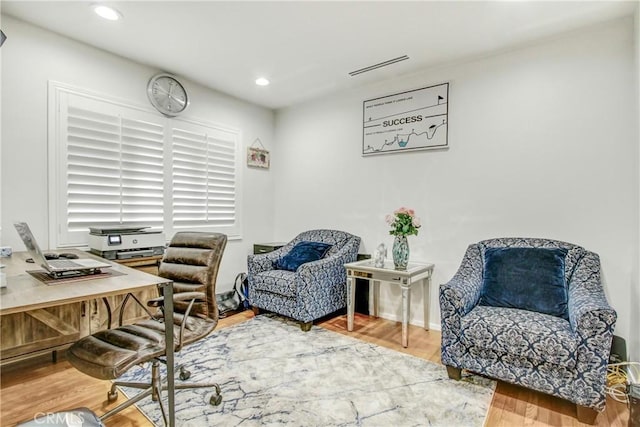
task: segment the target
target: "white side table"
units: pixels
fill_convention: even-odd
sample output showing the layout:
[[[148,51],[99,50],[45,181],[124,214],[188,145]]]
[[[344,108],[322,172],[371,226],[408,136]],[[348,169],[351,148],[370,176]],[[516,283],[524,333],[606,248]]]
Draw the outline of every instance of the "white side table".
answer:
[[[429,330],[430,283],[434,265],[430,264],[409,263],[406,270],[395,270],[392,261],[386,261],[383,268],[375,267],[373,261],[371,259],[344,264],[347,274],[347,330],[353,332],[355,300],[355,279],[365,279],[369,281],[370,289],[373,285],[373,315],[378,317],[378,307],[380,283],[395,284],[400,285],[402,294],[402,347],[408,347],[408,328],[410,309],[410,289],[413,283],[422,283],[423,290],[424,329]]]

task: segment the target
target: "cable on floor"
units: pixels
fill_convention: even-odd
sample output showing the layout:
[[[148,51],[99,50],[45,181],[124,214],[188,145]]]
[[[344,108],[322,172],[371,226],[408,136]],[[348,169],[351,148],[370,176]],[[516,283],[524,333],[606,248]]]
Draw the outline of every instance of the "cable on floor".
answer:
[[[609,364],[607,368],[607,374],[605,390],[614,400],[623,403],[628,403],[628,385],[632,382],[636,382],[640,381],[640,362],[622,362],[618,363]]]

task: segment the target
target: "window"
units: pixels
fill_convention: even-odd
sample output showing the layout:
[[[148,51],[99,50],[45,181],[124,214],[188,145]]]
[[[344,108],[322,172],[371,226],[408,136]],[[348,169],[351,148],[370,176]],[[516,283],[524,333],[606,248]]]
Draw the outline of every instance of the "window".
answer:
[[[50,146],[51,242],[58,247],[86,245],[89,227],[122,226],[142,226],[163,230],[168,239],[179,230],[203,230],[224,232],[230,237],[239,237],[241,229],[239,222],[239,132],[213,125],[173,118],[169,119],[152,112],[55,83],[50,83]]]
[[[223,226],[232,226],[236,216],[235,189],[235,143],[224,138],[224,133],[211,132],[206,134],[196,129],[187,129],[183,126],[179,128],[173,128],[171,133],[173,145],[172,180],[173,185],[172,200],[173,221],[174,227],[189,227],[207,223]]]

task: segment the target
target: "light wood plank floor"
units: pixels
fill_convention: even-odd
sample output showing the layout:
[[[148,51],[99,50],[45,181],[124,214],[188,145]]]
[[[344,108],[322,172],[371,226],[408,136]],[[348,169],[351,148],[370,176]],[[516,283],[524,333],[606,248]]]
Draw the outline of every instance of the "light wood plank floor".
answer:
[[[114,405],[106,405],[106,394],[109,388],[109,382],[94,379],[75,370],[62,356],[57,363],[52,363],[49,357],[42,357],[6,366],[0,371],[0,426],[11,426],[19,422],[31,419],[36,412],[44,413],[76,407],[85,406],[100,414]],[[486,421],[486,426],[585,426],[575,420],[575,406],[563,400],[515,386],[499,382]],[[405,350],[400,344],[400,324],[392,321],[356,314],[353,333],[346,332],[346,315],[339,316],[320,321],[318,325],[327,329],[426,359],[440,364],[440,333],[436,331],[427,331],[415,326],[409,326],[409,347]],[[608,399],[606,411],[598,416],[596,425],[626,427],[628,420],[628,410],[626,405]],[[137,427],[152,425],[136,408],[131,408],[107,420],[109,426]],[[220,320],[219,328],[227,327],[250,319],[254,314],[248,310]]]

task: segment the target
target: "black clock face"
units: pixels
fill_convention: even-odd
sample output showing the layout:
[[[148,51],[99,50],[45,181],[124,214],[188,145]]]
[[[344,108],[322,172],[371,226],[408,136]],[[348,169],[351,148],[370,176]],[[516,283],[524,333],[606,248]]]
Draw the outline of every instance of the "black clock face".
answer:
[[[188,104],[188,99],[187,94],[184,88],[177,80],[170,76],[161,75],[153,78],[150,82],[148,89],[148,94],[152,105],[162,113],[169,116],[174,116],[185,110]]]

